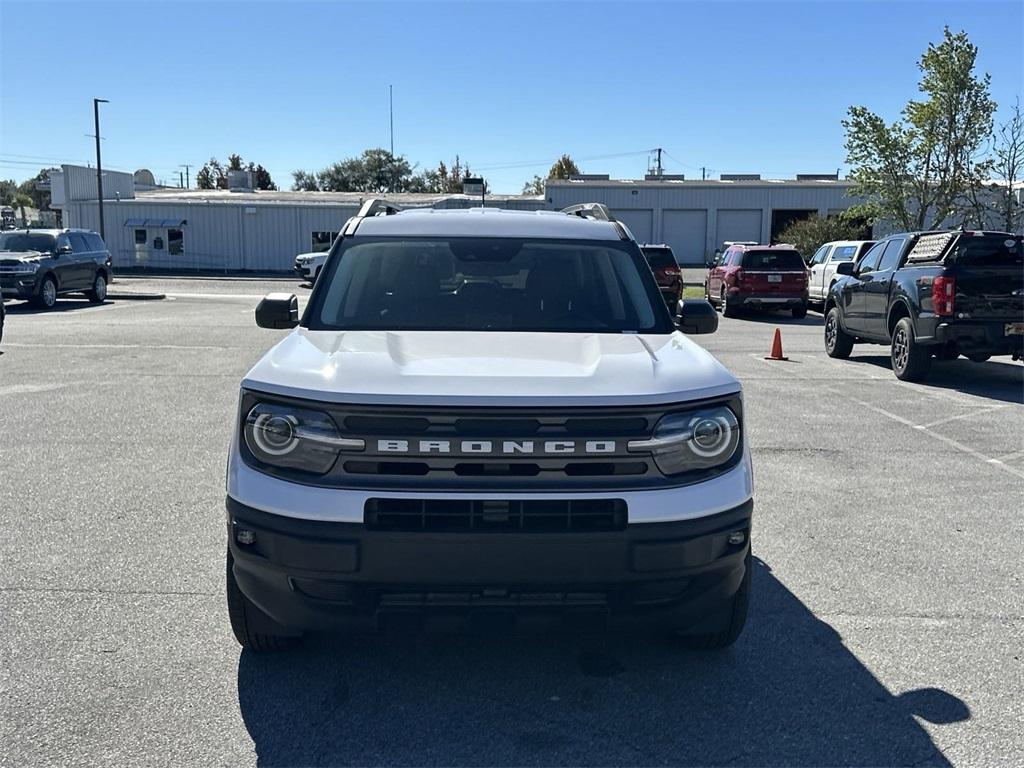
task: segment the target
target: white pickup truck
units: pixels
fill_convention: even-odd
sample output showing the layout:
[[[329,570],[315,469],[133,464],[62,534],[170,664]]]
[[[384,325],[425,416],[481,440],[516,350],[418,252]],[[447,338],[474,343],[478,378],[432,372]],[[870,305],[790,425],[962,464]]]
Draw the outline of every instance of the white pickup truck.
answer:
[[[835,241],[824,244],[817,250],[809,263],[809,280],[808,287],[809,303],[818,307],[823,307],[831,287],[841,276],[836,273],[838,263],[855,261],[873,245],[875,241]]]
[[[719,361],[683,334],[714,332],[718,319],[708,302],[686,300],[672,318],[636,241],[603,205],[576,206],[561,212],[487,209],[398,211],[382,201],[369,201],[337,237],[300,319],[295,295],[270,294],[255,311],[258,326],[291,330],[243,378],[227,473],[227,601],[232,630],[244,648],[277,651],[306,631],[454,620],[544,618],[563,622],[646,623],[677,633],[691,646],[716,649],[734,643],[745,623],[750,590],[753,478],[740,383]]]

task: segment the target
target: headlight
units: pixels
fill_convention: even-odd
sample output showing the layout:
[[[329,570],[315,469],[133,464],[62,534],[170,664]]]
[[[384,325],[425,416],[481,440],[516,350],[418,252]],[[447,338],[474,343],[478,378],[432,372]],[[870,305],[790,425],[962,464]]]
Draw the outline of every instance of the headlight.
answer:
[[[740,425],[734,412],[729,407],[719,406],[695,411],[667,415],[658,422],[651,439],[630,441],[627,446],[629,451],[651,453],[659,469],[666,475],[677,475],[692,471],[714,468],[728,462],[735,454],[740,444]]]
[[[341,436],[330,416],[322,412],[296,407],[267,403],[257,403],[249,412],[244,423],[244,437],[247,446],[258,461],[274,466],[318,474],[324,474],[332,467],[338,455],[344,451],[363,451],[366,443],[360,439],[346,439]]]

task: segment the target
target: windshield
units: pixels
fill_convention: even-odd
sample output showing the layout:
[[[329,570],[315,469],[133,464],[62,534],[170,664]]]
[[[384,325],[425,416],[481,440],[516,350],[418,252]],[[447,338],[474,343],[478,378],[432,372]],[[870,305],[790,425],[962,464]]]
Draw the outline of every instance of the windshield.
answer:
[[[743,253],[742,266],[747,269],[754,270],[778,270],[782,271],[805,270],[806,266],[800,254],[794,250],[754,250]]]
[[[647,261],[652,269],[657,269],[676,268],[678,265],[671,250],[667,248],[646,248],[645,246],[642,250]]]
[[[635,332],[668,333],[673,329],[652,277],[637,248],[626,243],[507,239],[436,238],[406,239],[384,238],[346,241],[341,252],[328,261],[327,272],[318,283],[303,323],[313,330],[547,331],[609,333]]]
[[[946,259],[961,265],[980,266],[1020,266],[1024,262],[1021,236],[998,234],[989,235],[966,235],[961,237]]]
[[[12,232],[0,234],[0,251],[14,252],[31,251],[37,251],[47,253],[55,250],[55,239],[53,235],[41,233]]]
[[[857,254],[858,246],[854,245],[850,245],[848,246],[840,246],[835,248],[831,257],[831,261],[835,262],[840,261],[852,261]]]

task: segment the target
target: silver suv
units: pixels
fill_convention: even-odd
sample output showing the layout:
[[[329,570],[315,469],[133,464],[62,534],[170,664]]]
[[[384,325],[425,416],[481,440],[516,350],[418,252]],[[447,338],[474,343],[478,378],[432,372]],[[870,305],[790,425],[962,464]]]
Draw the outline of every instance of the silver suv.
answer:
[[[27,299],[35,305],[47,309],[53,308],[60,294],[82,292],[93,303],[103,303],[112,273],[111,254],[97,232],[81,229],[20,229],[0,232],[0,289],[6,297]]]

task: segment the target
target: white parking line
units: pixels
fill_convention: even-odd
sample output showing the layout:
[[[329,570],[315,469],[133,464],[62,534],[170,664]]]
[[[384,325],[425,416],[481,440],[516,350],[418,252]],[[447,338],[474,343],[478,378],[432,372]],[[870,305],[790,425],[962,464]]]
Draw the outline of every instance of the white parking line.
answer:
[[[857,404],[887,418],[917,431],[990,465],[1001,469],[1020,478],[1024,478],[1024,472],[1006,464],[1000,459],[996,459],[959,442],[929,429],[928,425],[918,425],[903,417],[850,395],[838,389],[826,385],[821,388],[841,398]],[[762,360],[762,362],[781,368],[788,374],[796,374],[796,370],[786,370],[787,363],[781,362]],[[995,409],[1002,406],[991,406],[985,410]],[[975,410],[971,415],[976,415],[979,411]]]
[[[915,429],[929,429],[933,427],[953,421],[974,416],[980,414],[1006,407],[1005,405],[988,405],[986,406],[973,406],[975,410],[965,413],[951,416],[921,425],[915,425]]]

